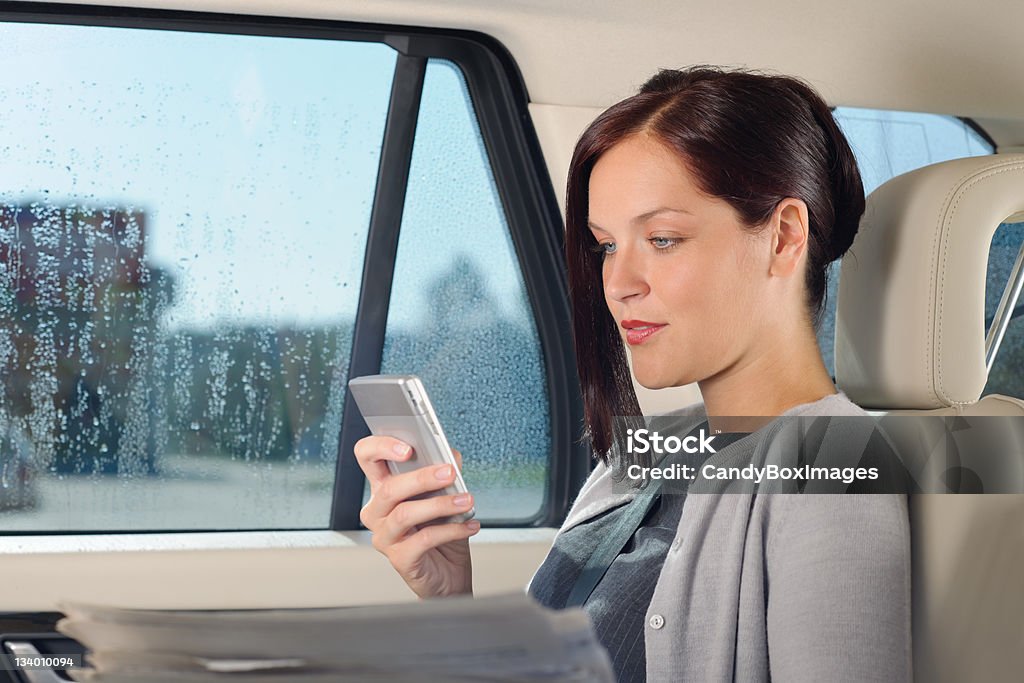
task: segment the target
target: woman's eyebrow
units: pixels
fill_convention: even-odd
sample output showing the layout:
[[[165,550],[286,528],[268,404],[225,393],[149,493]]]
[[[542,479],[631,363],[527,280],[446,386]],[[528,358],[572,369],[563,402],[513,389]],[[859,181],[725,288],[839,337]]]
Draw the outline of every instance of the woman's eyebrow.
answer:
[[[643,222],[660,214],[665,213],[680,213],[688,215],[693,215],[692,212],[682,208],[666,207],[659,207],[657,208],[646,212],[637,216],[633,219],[633,223],[638,223]]]
[[[660,207],[655,209],[645,212],[633,218],[630,223],[637,224],[642,223],[654,217],[663,213],[679,213],[693,216],[692,212],[682,208],[664,207]],[[608,231],[588,219],[587,224],[588,228],[593,231],[597,231],[607,233]]]

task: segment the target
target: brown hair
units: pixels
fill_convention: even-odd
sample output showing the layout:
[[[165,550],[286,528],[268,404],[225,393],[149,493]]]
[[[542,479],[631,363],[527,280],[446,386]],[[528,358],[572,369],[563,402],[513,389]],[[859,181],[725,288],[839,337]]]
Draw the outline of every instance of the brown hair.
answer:
[[[603,296],[602,255],[593,251],[596,241],[588,229],[589,181],[594,164],[605,152],[632,134],[647,132],[679,155],[703,192],[730,203],[750,230],[764,225],[783,198],[798,198],[806,203],[809,219],[808,255],[805,279],[809,317],[816,327],[825,305],[827,265],[845,254],[855,236],[864,207],[863,186],[853,152],[823,99],[808,85],[792,77],[700,66],[681,70],[661,70],[641,87],[639,93],[610,107],[591,124],[577,143],[569,169],[566,204],[566,251],[576,353],[588,434],[596,453],[604,459],[627,427],[614,417],[640,415],[623,343]]]

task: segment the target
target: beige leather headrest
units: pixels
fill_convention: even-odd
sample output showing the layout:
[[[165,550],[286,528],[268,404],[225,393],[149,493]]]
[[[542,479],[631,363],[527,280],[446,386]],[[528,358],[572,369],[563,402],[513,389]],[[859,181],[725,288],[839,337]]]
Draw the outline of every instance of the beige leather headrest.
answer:
[[[984,354],[984,296],[989,247],[998,224],[1024,210],[1024,153],[967,158],[936,164],[894,178],[872,192],[856,240],[842,262],[836,320],[835,355],[837,385],[856,403],[871,409],[927,409],[970,404],[978,401],[987,379]]]

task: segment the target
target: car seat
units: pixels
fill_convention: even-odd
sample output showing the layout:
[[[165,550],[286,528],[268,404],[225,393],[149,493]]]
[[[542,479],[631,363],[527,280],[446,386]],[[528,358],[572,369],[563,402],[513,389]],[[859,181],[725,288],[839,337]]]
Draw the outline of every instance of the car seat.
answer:
[[[987,379],[984,301],[990,243],[999,223],[1024,219],[1024,153],[966,158],[939,163],[894,178],[871,193],[856,239],[841,265],[835,340],[836,384],[856,403],[876,413],[975,416],[1024,416],[1024,402],[1018,396],[982,395]],[[914,665],[916,681],[1018,680],[1024,668],[1024,494],[916,494],[910,499],[913,573]],[[1018,487],[1024,461],[1019,437],[1021,420],[1003,421],[1017,437],[991,456],[999,460],[999,481]],[[1013,310],[1012,295],[1005,310]]]

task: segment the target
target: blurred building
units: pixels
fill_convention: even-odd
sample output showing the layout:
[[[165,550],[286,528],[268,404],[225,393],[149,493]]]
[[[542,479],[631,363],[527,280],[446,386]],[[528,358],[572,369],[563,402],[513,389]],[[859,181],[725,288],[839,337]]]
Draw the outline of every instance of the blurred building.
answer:
[[[153,343],[155,308],[170,302],[170,279],[145,264],[146,217],[143,211],[111,207],[96,209],[35,203],[24,205],[0,205],[0,343],[0,372],[3,376],[3,400],[0,412],[23,424],[34,445],[34,461],[55,471],[73,473],[116,472],[122,469],[119,444],[138,402],[137,387],[149,361],[146,349]],[[152,468],[152,448],[146,448],[132,468]]]

